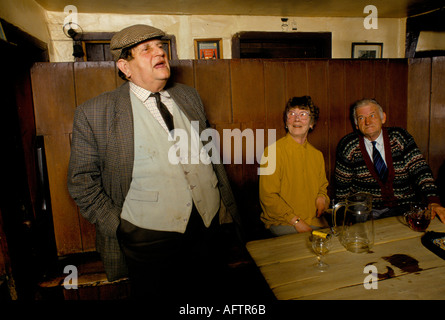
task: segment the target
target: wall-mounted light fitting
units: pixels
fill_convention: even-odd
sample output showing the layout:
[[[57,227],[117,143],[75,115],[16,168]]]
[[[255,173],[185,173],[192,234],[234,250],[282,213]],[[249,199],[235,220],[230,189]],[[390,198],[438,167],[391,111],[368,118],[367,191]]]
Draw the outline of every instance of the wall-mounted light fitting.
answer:
[[[288,18],[281,18],[282,23],[281,26],[282,31],[288,31],[288,26],[289,28],[288,22]]]
[[[84,54],[82,46],[79,41],[83,31],[79,24],[72,22],[68,22],[70,23],[66,23],[63,27],[63,31],[65,35],[73,40],[73,56],[77,58],[81,58],[85,55]],[[79,32],[75,30],[75,29],[79,29]],[[74,24],[74,29],[73,27]]]

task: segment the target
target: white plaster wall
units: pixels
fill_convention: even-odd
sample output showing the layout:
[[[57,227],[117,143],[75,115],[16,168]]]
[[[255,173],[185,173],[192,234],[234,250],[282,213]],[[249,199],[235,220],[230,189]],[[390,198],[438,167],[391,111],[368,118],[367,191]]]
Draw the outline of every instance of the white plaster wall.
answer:
[[[0,17],[5,20],[38,39],[48,44],[51,42],[50,36],[47,25],[46,11],[33,0],[0,0]]]
[[[176,37],[178,59],[194,59],[194,39],[205,38],[223,38],[223,58],[231,59],[231,40],[233,35],[242,31],[281,31],[281,18],[274,16],[228,16],[210,15],[206,16],[174,15],[165,16],[161,15],[138,15],[96,14],[78,13],[78,22],[84,32],[115,32],[133,24],[141,23],[153,25]],[[332,58],[351,58],[351,42],[383,42],[383,58],[404,58],[405,49],[406,19],[378,19],[378,29],[365,29],[363,22],[364,18],[348,18],[288,17],[291,30],[291,22],[295,21],[299,32],[332,32]],[[66,14],[62,12],[47,12],[47,21],[52,45],[50,55],[51,62],[62,62],[73,61],[72,50],[72,41],[63,34],[62,27]]]

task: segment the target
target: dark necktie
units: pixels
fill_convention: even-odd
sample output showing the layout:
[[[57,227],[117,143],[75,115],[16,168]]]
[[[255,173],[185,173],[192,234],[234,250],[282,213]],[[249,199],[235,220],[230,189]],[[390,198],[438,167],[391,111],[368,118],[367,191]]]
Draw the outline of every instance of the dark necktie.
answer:
[[[373,149],[372,153],[373,157],[374,166],[381,180],[384,181],[386,180],[387,170],[387,168],[383,159],[379,151],[377,150],[376,145],[376,141],[372,141]]]
[[[159,92],[155,93],[153,93],[149,96],[154,96],[156,101],[157,108],[158,108],[163,119],[169,131],[173,130],[174,128],[173,116],[172,115],[167,108],[161,101]]]

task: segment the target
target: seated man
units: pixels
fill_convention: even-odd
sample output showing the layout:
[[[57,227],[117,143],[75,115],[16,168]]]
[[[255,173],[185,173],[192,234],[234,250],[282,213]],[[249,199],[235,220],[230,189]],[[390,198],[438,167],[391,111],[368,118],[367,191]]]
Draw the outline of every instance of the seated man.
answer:
[[[372,99],[364,99],[356,102],[353,107],[353,117],[358,131],[349,134],[341,139],[337,147],[335,174],[335,199],[341,201],[351,194],[358,192],[366,192],[373,195],[373,207],[376,211],[376,217],[382,217],[400,215],[407,211],[412,203],[421,202],[427,202],[432,211],[432,216],[439,215],[441,221],[445,223],[445,209],[440,204],[438,193],[431,170],[417,146],[413,138],[405,129],[395,127],[381,128],[386,121],[386,116],[378,102]]]

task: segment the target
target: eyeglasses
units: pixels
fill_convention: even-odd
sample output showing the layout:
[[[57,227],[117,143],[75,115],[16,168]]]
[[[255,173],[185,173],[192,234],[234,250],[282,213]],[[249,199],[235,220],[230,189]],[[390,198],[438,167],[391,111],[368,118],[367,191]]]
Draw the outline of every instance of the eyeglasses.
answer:
[[[298,113],[296,112],[291,111],[287,113],[287,117],[290,119],[294,119],[298,117],[301,120],[305,120],[309,119],[310,115],[310,113],[306,111],[302,111]]]

